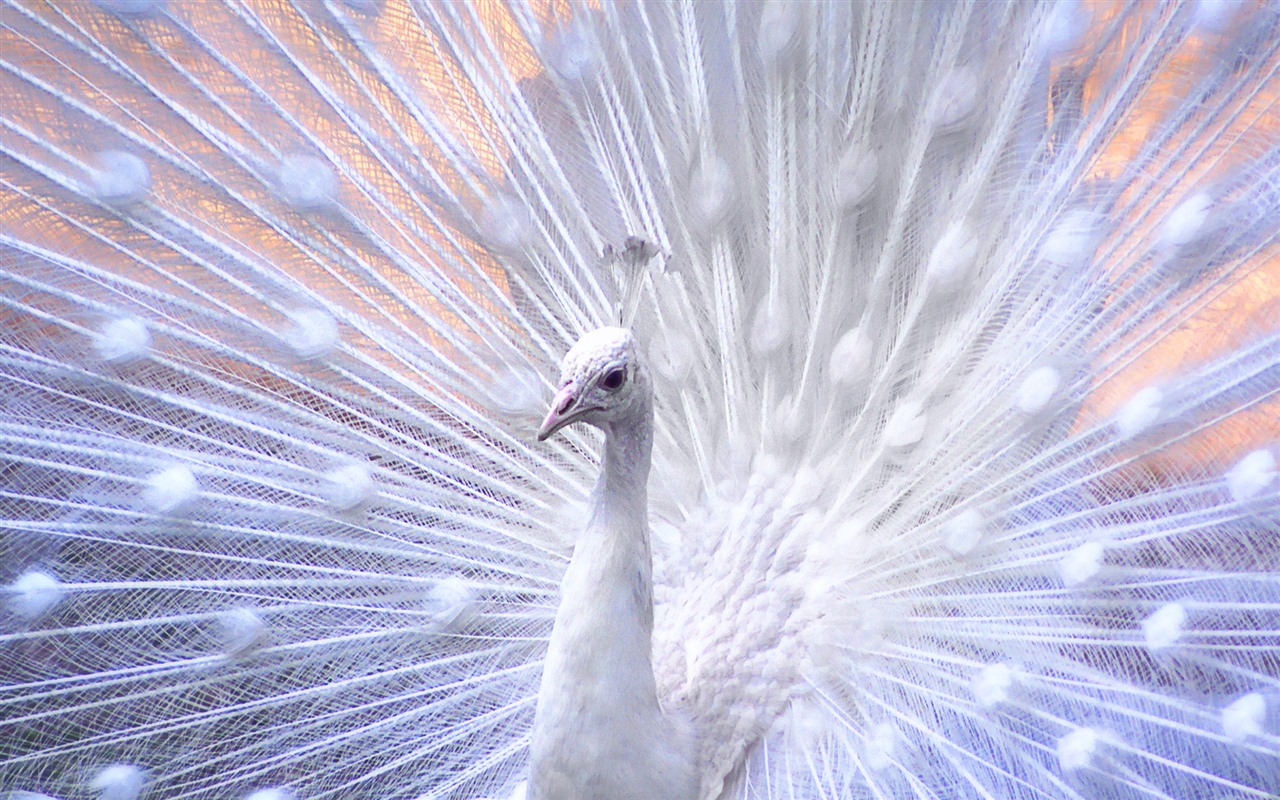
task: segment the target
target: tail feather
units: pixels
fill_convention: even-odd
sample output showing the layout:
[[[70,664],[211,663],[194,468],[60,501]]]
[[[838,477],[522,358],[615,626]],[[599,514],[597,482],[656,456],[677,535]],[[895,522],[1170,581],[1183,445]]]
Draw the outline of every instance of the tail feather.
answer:
[[[141,783],[174,798],[289,788],[300,797],[461,797],[518,793],[545,639],[595,456],[589,432],[548,448],[531,442],[560,356],[586,329],[623,322],[647,344],[657,383],[657,436],[651,494],[658,607],[654,660],[664,700],[699,729],[705,796],[1264,797],[1276,784],[1276,492],[1277,335],[1272,286],[1278,252],[1280,47],[1275,9],[1257,4],[713,4],[102,2],[84,5],[2,4],[0,15],[0,501],[0,733],[1,789],[134,798]]]

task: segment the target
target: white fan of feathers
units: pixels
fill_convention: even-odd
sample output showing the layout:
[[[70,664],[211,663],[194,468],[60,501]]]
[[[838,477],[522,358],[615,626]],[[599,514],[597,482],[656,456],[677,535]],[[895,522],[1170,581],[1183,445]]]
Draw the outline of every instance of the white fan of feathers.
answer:
[[[655,440],[648,496],[654,567],[653,671],[663,711],[689,721],[704,798],[1268,798],[1280,793],[1280,498],[1276,477],[1280,359],[1280,8],[1271,3],[337,2],[133,0],[3,2],[0,23],[0,791],[62,800],[523,797],[540,678],[565,568],[587,515],[600,438],[585,427],[535,442],[565,351],[589,330],[616,324],[632,329],[653,377]]]

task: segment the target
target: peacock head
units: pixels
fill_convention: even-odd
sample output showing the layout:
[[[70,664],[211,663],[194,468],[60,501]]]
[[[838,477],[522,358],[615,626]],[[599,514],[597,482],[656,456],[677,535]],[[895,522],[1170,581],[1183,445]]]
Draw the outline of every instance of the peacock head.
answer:
[[[587,333],[569,350],[563,361],[559,388],[547,416],[538,431],[537,439],[543,441],[571,423],[581,421],[607,431],[613,423],[634,418],[648,408],[649,392],[648,379],[635,339],[627,329],[613,327],[603,327]]]

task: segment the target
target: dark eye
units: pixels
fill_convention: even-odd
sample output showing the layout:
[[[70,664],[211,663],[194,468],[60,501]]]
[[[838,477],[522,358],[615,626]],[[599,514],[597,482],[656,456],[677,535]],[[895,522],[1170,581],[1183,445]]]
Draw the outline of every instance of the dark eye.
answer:
[[[605,375],[601,382],[601,386],[607,390],[614,391],[622,387],[626,379],[626,372],[624,368],[619,367],[611,370]]]

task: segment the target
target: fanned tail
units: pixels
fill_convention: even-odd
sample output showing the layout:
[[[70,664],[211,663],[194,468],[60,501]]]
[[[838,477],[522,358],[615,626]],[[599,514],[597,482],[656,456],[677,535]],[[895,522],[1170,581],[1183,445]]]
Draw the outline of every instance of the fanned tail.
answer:
[[[553,314],[477,240],[502,193],[502,128],[481,108],[452,131],[441,120],[477,98],[423,89],[463,75],[431,29],[444,21],[363,15],[356,9],[170,3],[138,16],[87,7],[7,6],[4,12],[4,224],[0,270],[4,546],[3,787],[79,793],[95,768],[118,762],[147,768],[156,791],[181,797],[290,784],[309,796],[375,794],[389,781],[405,794],[470,794],[517,782],[563,557],[562,509],[581,495],[585,456],[562,457],[529,448],[551,366],[585,318]],[[376,46],[381,21],[392,23],[404,64],[388,63]]]
[[[652,501],[658,605],[655,666],[667,709],[694,722],[707,797],[1267,797],[1277,784],[1276,394],[1280,379],[1273,285],[1280,229],[1280,30],[1269,5],[528,3],[102,3],[81,6],[4,3],[0,23],[0,554],[0,786],[75,798],[105,786],[175,797],[235,796],[274,786],[302,797],[465,797],[519,793],[542,653],[596,447],[581,430],[555,446],[532,442],[559,357],[585,330],[623,321],[646,343],[658,382]]]

